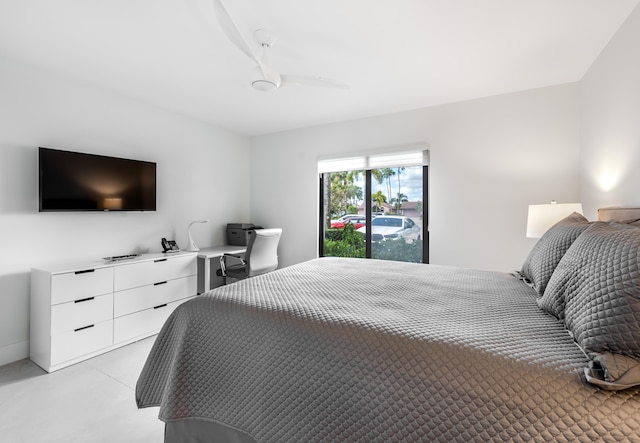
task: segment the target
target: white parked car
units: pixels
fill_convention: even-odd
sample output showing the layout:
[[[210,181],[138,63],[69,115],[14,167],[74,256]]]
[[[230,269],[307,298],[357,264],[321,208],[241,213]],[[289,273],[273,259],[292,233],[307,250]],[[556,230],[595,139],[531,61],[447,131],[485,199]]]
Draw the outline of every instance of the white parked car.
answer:
[[[421,228],[412,219],[404,216],[397,216],[385,215],[374,218],[371,223],[372,235],[372,241],[380,241],[384,239],[393,239],[402,238],[409,242],[415,239],[421,239]],[[356,230],[359,232],[366,233],[367,227],[365,226]]]

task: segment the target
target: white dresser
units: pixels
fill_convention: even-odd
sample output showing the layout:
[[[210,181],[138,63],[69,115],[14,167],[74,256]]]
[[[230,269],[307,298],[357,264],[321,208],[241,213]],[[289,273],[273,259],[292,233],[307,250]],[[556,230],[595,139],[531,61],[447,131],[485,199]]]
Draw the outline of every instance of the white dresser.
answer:
[[[144,254],[139,257],[125,261],[106,263],[102,261],[77,265],[55,266],[42,269],[31,269],[30,359],[50,373],[54,371],[157,333],[171,312],[179,305],[197,294],[197,255],[189,251],[172,254]]]

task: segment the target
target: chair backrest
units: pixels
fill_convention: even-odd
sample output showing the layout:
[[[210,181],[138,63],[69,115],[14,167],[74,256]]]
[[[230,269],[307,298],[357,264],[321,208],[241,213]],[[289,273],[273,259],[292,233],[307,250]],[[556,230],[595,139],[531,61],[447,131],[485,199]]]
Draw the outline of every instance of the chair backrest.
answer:
[[[251,232],[247,246],[245,257],[248,278],[249,277],[273,271],[278,268],[278,260],[277,249],[282,232],[282,228],[273,228],[271,229],[258,229]]]

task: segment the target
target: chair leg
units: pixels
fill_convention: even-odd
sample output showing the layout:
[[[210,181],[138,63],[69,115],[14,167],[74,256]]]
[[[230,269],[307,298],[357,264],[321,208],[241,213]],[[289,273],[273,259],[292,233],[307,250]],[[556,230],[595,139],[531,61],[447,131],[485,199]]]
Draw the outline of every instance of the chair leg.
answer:
[[[220,262],[220,267],[221,275],[223,279],[223,285],[227,285],[226,263],[226,259],[224,255],[222,255],[219,260]]]

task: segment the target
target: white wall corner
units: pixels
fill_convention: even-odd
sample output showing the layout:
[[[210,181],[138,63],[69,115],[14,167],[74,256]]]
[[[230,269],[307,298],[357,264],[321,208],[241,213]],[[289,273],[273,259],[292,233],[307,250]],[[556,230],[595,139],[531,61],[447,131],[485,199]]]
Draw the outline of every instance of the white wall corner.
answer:
[[[17,343],[1,347],[0,348],[0,366],[1,366],[20,360],[24,359],[29,357],[29,341],[24,341]]]

